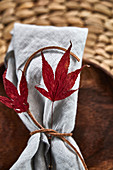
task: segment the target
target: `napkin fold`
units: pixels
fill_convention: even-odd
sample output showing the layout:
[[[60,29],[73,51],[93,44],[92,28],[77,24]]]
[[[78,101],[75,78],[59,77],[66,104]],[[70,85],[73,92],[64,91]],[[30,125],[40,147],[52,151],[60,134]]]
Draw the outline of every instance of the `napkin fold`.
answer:
[[[43,47],[50,46],[58,46],[63,47],[67,49],[70,44],[70,39],[72,43],[72,47],[71,51],[77,55],[80,59],[80,62],[77,62],[76,59],[70,56],[70,63],[69,72],[73,71],[81,67],[83,53],[88,31],[87,28],[65,27],[43,26],[39,26],[22,24],[16,23],[11,33],[12,34],[12,38],[5,60],[8,64],[8,68],[6,77],[15,84],[19,91],[19,84],[21,77],[21,72],[19,69],[23,70],[25,63],[32,53]],[[50,128],[51,120],[51,108],[52,102],[48,99],[41,95],[34,87],[35,85],[40,84],[46,88],[43,81],[42,74],[42,61],[41,56],[39,53],[31,62],[27,70],[26,77],[29,92],[28,96],[28,100],[30,107],[31,112],[40,124],[46,128]],[[18,159],[10,169],[13,170],[47,170],[49,165],[49,147],[50,147],[48,139],[44,133],[36,133],[30,137],[26,147]],[[61,133],[69,133],[73,131],[75,124],[76,113],[77,105],[78,91],[77,91],[69,97],[63,100],[54,102],[53,112],[54,110],[53,125],[53,129]],[[54,170],[83,170],[84,168],[79,158],[75,152],[65,143],[61,139],[54,137],[52,141],[52,149],[51,147],[52,155],[52,164]],[[52,67],[54,72],[58,63],[64,52],[57,50],[47,50],[44,54],[46,59]],[[38,129],[27,114],[26,112],[19,114],[20,118],[29,130],[31,132]],[[76,148],[81,155],[79,148],[76,143],[72,137],[66,137]],[[77,89],[79,87],[79,83],[80,75],[77,79],[73,89]]]

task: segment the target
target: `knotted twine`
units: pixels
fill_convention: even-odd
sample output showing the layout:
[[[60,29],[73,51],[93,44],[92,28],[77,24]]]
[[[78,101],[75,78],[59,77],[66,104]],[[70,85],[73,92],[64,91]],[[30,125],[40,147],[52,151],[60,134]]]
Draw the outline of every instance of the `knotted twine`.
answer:
[[[80,159],[85,169],[85,170],[89,170],[88,169],[85,163],[85,162],[77,150],[64,136],[71,136],[74,134],[70,133],[59,133],[56,131],[52,129],[48,129],[44,128],[43,129],[37,130],[30,133],[30,135],[34,135],[36,133],[46,133],[48,136],[48,134],[51,135],[50,137],[47,138],[51,139],[51,136],[60,137],[59,138],[61,139],[69,145],[76,153]]]

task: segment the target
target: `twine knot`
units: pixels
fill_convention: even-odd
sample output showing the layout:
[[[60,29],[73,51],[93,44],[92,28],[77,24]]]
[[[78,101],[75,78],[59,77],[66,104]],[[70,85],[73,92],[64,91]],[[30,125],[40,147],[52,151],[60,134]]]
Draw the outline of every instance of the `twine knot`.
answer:
[[[47,135],[51,135],[47,138],[50,138],[51,140],[51,136],[53,136],[58,137],[69,145],[76,153],[79,157],[81,161],[82,162],[85,169],[86,170],[88,170],[86,165],[83,159],[80,154],[77,150],[64,136],[72,136],[72,133],[60,133],[52,129],[47,129],[42,127],[40,130],[36,130],[30,133],[30,135],[33,135],[37,133],[46,133]]]
[[[33,135],[37,133],[45,133],[49,135],[51,136],[49,137],[54,136],[59,137],[68,136],[72,136],[72,133],[60,133],[52,129],[49,129],[43,128],[39,130],[36,130],[30,133],[30,135]]]

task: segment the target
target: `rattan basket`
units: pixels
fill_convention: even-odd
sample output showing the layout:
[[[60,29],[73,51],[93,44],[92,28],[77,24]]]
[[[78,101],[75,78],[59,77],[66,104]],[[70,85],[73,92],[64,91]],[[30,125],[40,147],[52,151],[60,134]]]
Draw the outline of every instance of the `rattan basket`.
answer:
[[[103,67],[113,75],[113,0],[107,0],[109,1],[101,0],[36,0],[2,0],[0,3],[0,63],[4,62],[4,57],[9,43],[11,38],[10,32],[13,27],[14,22],[19,22],[27,24],[45,25],[64,26],[72,26],[85,27],[89,28],[89,33],[84,54],[84,58],[86,58],[93,62],[98,64]]]

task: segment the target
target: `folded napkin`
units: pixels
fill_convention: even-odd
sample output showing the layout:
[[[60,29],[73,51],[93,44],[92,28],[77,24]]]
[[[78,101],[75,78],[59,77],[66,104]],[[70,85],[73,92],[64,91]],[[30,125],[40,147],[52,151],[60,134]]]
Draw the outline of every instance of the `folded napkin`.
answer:
[[[72,47],[71,51],[77,55],[80,59],[80,62],[77,62],[76,59],[71,56],[70,59],[70,63],[69,72],[73,71],[81,67],[82,57],[87,36],[88,31],[86,28],[66,27],[40,26],[22,24],[16,23],[11,33],[12,34],[12,38],[6,57],[6,61],[8,62],[7,79],[13,82],[18,89],[19,84],[21,76],[21,72],[19,69],[23,70],[25,63],[31,54],[43,47],[50,46],[58,46],[63,47],[67,49],[70,44],[70,39],[72,43]],[[42,74],[42,59],[39,53],[31,62],[27,70],[26,78],[28,85],[28,90],[29,92],[28,97],[28,101],[30,105],[30,109],[32,113],[39,123],[46,128],[50,128],[51,120],[51,106],[52,102],[48,99],[41,95],[34,87],[34,86],[41,83],[41,86],[45,86],[43,81]],[[50,146],[47,136],[43,133],[36,133],[30,137],[26,147],[18,159],[15,163],[11,168],[11,170],[33,170],[31,169],[40,170],[47,170],[49,163],[49,155],[48,151]],[[78,90],[69,97],[63,100],[54,102],[54,105],[53,129],[61,133],[69,133],[73,131],[75,125],[75,121],[77,105]],[[75,152],[65,143],[61,139],[54,137],[52,141],[52,146],[51,150],[52,154],[52,164],[54,170],[83,170],[84,168],[79,158]],[[58,63],[64,52],[57,50],[47,50],[44,54],[46,59],[52,67],[54,71]],[[26,112],[19,114],[19,115],[23,122],[29,130],[31,132],[38,129],[27,114]],[[79,148],[76,143],[72,137],[66,137],[76,148],[81,155]],[[80,75],[77,79],[73,89],[78,89]]]

